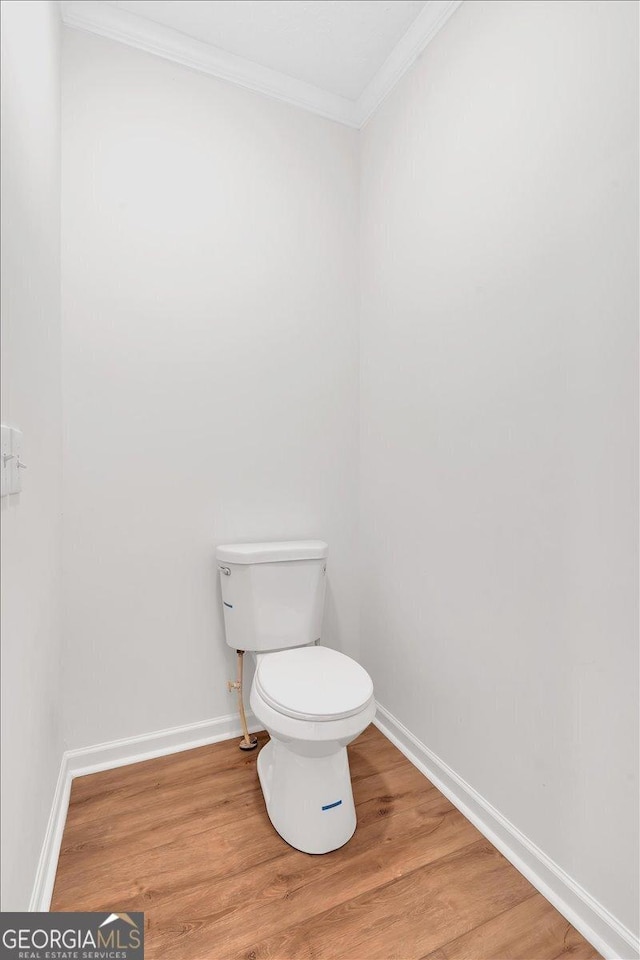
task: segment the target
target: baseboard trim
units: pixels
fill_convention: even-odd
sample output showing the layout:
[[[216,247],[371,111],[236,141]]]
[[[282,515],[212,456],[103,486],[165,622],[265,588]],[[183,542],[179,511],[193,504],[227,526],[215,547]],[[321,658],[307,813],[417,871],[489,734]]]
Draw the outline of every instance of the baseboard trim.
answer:
[[[71,781],[64,754],[63,754],[56,784],[50,813],[36,873],[35,881],[29,906],[29,911],[48,911],[54,884],[62,838],[70,798]]]
[[[65,755],[72,778],[135,763],[221,741],[243,735],[237,714],[231,714],[212,719],[132,737],[68,751]],[[252,715],[248,715],[247,720],[250,732],[254,732],[262,728]]]
[[[386,708],[377,703],[376,726],[478,829],[581,934],[608,960],[636,960],[640,953],[640,941],[621,923],[471,786],[417,738]]]
[[[50,907],[72,784],[74,778],[187,750],[241,736],[242,732],[238,716],[234,714],[124,739],[67,751],[63,754],[37,870],[29,910],[46,913]],[[256,732],[263,727],[253,715],[247,715],[249,732]]]

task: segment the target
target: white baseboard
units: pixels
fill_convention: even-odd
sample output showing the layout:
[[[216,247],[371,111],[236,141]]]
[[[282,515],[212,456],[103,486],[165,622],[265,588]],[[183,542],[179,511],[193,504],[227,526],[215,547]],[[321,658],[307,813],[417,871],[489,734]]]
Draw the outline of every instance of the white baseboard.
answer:
[[[478,829],[585,938],[608,960],[636,960],[640,953],[640,943],[637,937],[622,924],[472,787],[418,739],[384,707],[378,704],[375,725]]]
[[[237,713],[204,721],[133,737],[69,751],[65,755],[72,778],[135,763],[221,741],[243,735]],[[252,715],[246,715],[250,733],[263,728]]]
[[[71,785],[74,778],[233,738],[242,734],[238,716],[234,714],[143,735],[68,751],[63,754],[49,818],[36,874],[29,911],[49,911],[71,790]],[[250,732],[257,732],[263,726],[251,715],[247,715],[247,721]]]
[[[29,911],[48,911],[51,899],[59,855],[69,802],[71,781],[64,754],[63,754],[49,818],[38,864],[35,881],[29,906]]]

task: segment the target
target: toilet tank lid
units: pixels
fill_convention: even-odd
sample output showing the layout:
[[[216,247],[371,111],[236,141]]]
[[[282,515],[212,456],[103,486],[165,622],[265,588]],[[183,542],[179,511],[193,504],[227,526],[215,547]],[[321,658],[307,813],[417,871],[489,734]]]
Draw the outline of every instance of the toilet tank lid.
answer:
[[[246,564],[325,558],[328,554],[328,545],[322,540],[302,540],[296,541],[251,543],[221,545],[217,547],[215,559],[229,563]]]

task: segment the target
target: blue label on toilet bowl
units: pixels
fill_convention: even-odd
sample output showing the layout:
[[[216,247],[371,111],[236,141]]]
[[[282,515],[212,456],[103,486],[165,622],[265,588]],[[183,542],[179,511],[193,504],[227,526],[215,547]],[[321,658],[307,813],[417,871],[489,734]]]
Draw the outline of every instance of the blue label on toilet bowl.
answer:
[[[325,805],[322,806],[322,811],[325,811],[336,807],[342,804],[342,800],[339,800],[332,803]]]

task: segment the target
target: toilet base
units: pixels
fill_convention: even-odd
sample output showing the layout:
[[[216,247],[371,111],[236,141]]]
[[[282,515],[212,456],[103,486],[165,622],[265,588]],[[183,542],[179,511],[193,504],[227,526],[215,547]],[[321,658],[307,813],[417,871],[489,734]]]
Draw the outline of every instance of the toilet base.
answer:
[[[272,739],[261,750],[257,759],[257,770],[269,817],[274,828],[286,842],[300,851],[311,854],[323,854],[339,848],[348,842],[356,829],[356,816],[346,747],[336,744],[336,750],[324,756],[304,756],[295,752],[283,741]]]

